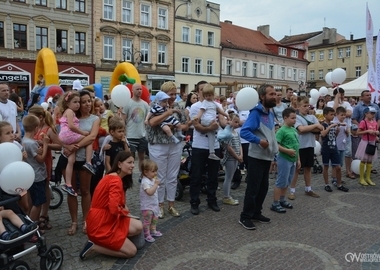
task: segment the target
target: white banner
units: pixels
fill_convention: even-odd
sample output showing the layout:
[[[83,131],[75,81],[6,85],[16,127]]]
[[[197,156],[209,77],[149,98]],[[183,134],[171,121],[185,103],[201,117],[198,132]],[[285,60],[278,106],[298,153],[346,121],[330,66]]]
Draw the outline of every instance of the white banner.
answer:
[[[380,95],[380,28],[377,36],[376,47],[376,56],[375,67],[376,81],[377,99]],[[377,102],[379,101],[377,100],[376,100]]]
[[[368,3],[367,2],[366,9],[366,45],[368,57],[368,70],[367,85],[367,89],[371,91],[371,97],[372,101],[377,101],[378,91],[377,93],[376,73],[374,68],[373,59],[373,23],[372,19],[371,14],[368,7]]]

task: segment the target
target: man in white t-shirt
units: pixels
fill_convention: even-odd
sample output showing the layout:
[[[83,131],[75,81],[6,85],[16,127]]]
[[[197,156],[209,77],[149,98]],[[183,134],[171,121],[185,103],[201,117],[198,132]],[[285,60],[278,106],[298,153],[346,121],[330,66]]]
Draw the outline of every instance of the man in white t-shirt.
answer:
[[[9,88],[8,84],[3,82],[0,82],[0,113],[2,120],[2,121],[6,121],[10,123],[12,126],[15,135],[15,139],[19,139],[21,135],[19,126],[17,123],[17,106],[13,101],[9,100],[10,91]]]
[[[345,92],[343,88],[337,87],[339,88],[334,89],[333,93],[334,97],[334,100],[327,102],[327,107],[330,107],[334,109],[335,110],[339,107],[344,107],[346,110],[346,117],[350,119],[352,115],[353,111],[353,109],[349,102],[345,101],[344,100],[344,94]]]

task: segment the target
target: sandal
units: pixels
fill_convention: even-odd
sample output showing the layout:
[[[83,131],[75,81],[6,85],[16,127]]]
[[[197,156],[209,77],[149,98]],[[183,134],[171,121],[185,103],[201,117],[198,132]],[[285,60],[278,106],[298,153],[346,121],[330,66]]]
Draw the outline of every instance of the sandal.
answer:
[[[40,216],[38,224],[39,224],[39,228],[43,230],[48,230],[52,229],[52,225],[50,224],[49,223],[49,216]]]
[[[87,226],[86,221],[83,221],[82,225],[83,225],[82,229],[82,233],[85,234],[87,234]]]
[[[373,174],[377,174],[377,170],[376,169],[372,169],[371,172]]]
[[[356,178],[354,174],[350,173],[351,174],[347,174],[346,177],[351,179],[355,179]]]
[[[67,234],[71,236],[76,234],[78,225],[77,222],[73,222],[72,221],[71,226],[67,232]]]

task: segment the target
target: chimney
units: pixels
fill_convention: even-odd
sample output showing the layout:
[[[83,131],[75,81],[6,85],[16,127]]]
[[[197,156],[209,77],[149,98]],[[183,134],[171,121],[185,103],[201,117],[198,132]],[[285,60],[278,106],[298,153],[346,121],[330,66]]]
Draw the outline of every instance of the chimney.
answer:
[[[261,25],[263,26],[258,26],[257,29],[257,31],[259,31],[268,38],[270,37],[270,26],[268,25]]]
[[[353,41],[354,37],[354,35],[352,34],[350,34],[350,40]]]
[[[223,21],[228,24],[232,24],[231,25],[233,24],[232,21],[228,20]]]

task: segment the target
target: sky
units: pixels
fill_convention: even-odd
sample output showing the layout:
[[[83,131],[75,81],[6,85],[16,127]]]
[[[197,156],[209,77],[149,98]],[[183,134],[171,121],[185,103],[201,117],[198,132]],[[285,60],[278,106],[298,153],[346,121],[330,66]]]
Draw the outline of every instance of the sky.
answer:
[[[294,35],[311,32],[322,31],[323,27],[336,28],[338,33],[349,39],[351,34],[354,34],[354,39],[365,38],[366,4],[367,2],[373,19],[374,36],[377,36],[380,26],[380,0],[318,0],[316,1],[304,0],[210,0],[209,1],[220,4],[221,13],[220,18],[221,21],[230,20],[233,24],[252,29],[257,30],[257,26],[270,24],[270,34],[274,39],[278,40],[282,39],[285,35]]]

